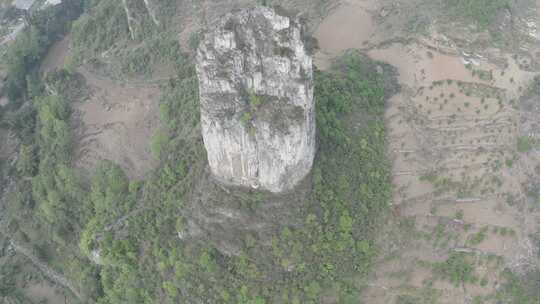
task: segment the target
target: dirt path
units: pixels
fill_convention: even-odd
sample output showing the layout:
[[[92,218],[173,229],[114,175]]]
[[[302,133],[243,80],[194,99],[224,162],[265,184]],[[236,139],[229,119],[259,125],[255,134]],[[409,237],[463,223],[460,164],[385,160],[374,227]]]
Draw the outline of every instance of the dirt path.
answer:
[[[31,252],[31,251],[19,245],[12,240],[10,242],[11,246],[15,251],[29,259],[46,277],[64,287],[70,290],[78,299],[82,298],[80,294],[76,288],[69,282],[69,280],[49,267],[44,263],[43,263],[35,256]]]
[[[493,294],[503,281],[501,272],[506,268],[518,271],[534,262],[534,252],[528,235],[536,229],[539,213],[527,207],[524,185],[527,179],[525,167],[533,167],[540,162],[523,162],[523,156],[516,149],[521,114],[517,106],[517,101],[535,74],[522,69],[521,63],[512,56],[493,49],[481,55],[469,54],[457,48],[441,33],[431,32],[384,41],[389,29],[380,22],[381,13],[390,1],[361,0],[344,2],[321,25],[315,35],[319,40],[321,51],[317,54],[315,62],[321,70],[327,68],[333,58],[348,48],[368,50],[369,57],[392,64],[398,69],[402,91],[389,101],[386,117],[389,129],[389,148],[393,164],[393,182],[395,191],[392,203],[395,216],[381,233],[380,245],[383,250],[373,276],[363,297],[363,302],[373,304],[399,303],[398,299],[413,300],[417,303],[470,303],[474,300],[481,300],[485,303],[494,303]],[[466,262],[472,265],[476,283],[454,284],[443,278],[437,268],[456,252],[466,254]],[[392,23],[393,14],[385,19],[386,24]]]

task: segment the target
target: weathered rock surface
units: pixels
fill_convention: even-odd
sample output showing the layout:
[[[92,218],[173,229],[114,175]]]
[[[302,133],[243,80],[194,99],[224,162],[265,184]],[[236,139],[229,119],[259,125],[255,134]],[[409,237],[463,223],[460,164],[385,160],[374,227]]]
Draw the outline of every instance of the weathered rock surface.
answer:
[[[202,41],[197,54],[197,67],[200,88],[202,132],[211,170],[214,176],[226,183],[256,188],[260,187],[273,192],[280,192],[292,188],[310,172],[315,152],[315,111],[313,97],[312,59],[304,44],[304,28],[298,17],[286,16],[266,7],[255,7],[231,13],[222,18]]]

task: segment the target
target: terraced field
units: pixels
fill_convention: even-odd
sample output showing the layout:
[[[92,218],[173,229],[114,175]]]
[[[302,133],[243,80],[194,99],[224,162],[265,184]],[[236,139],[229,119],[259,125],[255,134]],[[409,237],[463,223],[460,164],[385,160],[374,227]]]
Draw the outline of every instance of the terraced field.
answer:
[[[393,162],[393,178],[395,189],[393,204],[394,213],[387,230],[381,234],[380,243],[383,253],[363,301],[367,303],[495,303],[498,291],[506,281],[506,270],[524,274],[539,264],[531,235],[537,233],[540,216],[536,200],[530,198],[530,181],[539,162],[532,138],[536,139],[537,116],[530,111],[539,107],[529,98],[529,110],[523,111],[523,98],[535,75],[533,64],[536,48],[533,40],[519,41],[530,48],[528,54],[500,48],[471,52],[467,46],[457,47],[458,43],[450,38],[452,34],[433,26],[425,31],[408,33],[397,40],[395,33],[403,29],[392,30],[388,25],[403,22],[403,14],[392,12],[391,7],[407,6],[411,1],[391,5],[385,1],[345,1],[322,24],[316,34],[322,49],[317,58],[319,67],[326,68],[336,54],[348,48],[357,48],[366,51],[372,58],[392,64],[399,70],[402,91],[391,100],[386,114],[390,132],[389,144]],[[332,35],[328,34],[329,29],[340,29]]]

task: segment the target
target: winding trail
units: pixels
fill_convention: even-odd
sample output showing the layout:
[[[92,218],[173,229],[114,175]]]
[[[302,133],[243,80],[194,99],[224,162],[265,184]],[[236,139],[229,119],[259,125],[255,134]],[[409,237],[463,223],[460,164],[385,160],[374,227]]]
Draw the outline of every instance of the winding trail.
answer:
[[[82,297],[78,290],[74,286],[67,278],[52,269],[46,264],[38,259],[35,255],[32,254],[30,250],[21,246],[12,240],[10,240],[10,244],[13,249],[18,253],[24,256],[31,261],[33,265],[37,267],[44,275],[52,281],[60,285],[69,290],[80,300]]]

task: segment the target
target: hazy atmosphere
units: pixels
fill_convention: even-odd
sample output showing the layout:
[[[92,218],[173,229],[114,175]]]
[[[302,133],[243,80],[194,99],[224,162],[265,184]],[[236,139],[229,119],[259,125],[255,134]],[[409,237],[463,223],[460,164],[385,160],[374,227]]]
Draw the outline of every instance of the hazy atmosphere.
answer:
[[[540,304],[540,1],[532,0],[0,0],[0,304],[232,303],[237,304]]]

